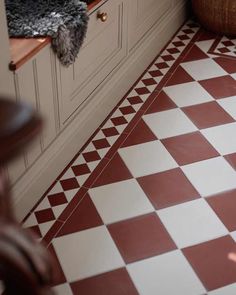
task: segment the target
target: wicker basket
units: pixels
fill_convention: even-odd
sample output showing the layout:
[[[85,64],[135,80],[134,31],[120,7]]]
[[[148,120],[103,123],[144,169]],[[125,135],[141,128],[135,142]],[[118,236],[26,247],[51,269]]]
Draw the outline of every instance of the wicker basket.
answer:
[[[210,30],[215,32],[233,36],[236,36],[236,0],[192,0],[193,9],[197,17],[203,26]]]

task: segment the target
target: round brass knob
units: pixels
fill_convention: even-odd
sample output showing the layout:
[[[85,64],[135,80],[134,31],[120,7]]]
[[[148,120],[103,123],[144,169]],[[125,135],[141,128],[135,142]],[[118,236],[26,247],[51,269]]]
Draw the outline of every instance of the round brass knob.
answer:
[[[97,15],[97,18],[101,20],[103,22],[105,22],[107,20],[108,16],[108,14],[104,12],[102,13],[99,12]]]

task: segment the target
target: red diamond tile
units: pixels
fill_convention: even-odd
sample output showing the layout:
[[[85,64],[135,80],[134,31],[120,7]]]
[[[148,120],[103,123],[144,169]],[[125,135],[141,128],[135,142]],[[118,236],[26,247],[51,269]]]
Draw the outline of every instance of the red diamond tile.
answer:
[[[120,117],[116,117],[111,119],[112,123],[116,126],[123,125],[123,124],[127,124],[128,123],[126,119],[124,118],[126,117],[121,116]]]
[[[184,254],[192,266],[194,270],[208,291],[219,288],[230,284],[235,283],[236,273],[236,267],[234,263],[230,261],[227,257],[228,253],[235,249],[235,243],[230,236],[226,236],[218,239],[213,240],[194,246],[186,248],[182,250]]]
[[[171,77],[170,77],[165,86],[169,86],[178,84],[190,82],[194,81],[194,79],[180,66],[178,66],[176,70]]]
[[[133,130],[128,136],[124,143],[123,143],[122,147],[126,147],[129,146],[143,143],[155,140],[157,140],[157,138],[146,124],[142,119],[136,126]]]
[[[101,158],[97,151],[93,151],[89,152],[83,153],[83,156],[86,161],[87,162],[91,162],[100,160]]]
[[[224,157],[235,170],[236,170],[236,153],[232,153],[234,154],[225,155]]]
[[[55,194],[49,195],[48,198],[49,202],[52,207],[55,206],[61,205],[67,203],[67,201],[66,197],[64,193],[57,193]]]
[[[98,226],[103,225],[103,223],[100,216],[97,211],[92,201],[88,195],[86,195],[76,208],[71,215],[66,221],[63,226],[57,234],[57,237],[77,232],[94,227]]]
[[[187,35],[185,34],[183,35],[178,35],[178,38],[181,40],[187,40],[191,38]]]
[[[125,106],[127,107],[123,107],[119,108],[119,109],[123,115],[131,114],[136,112],[134,108],[131,106]]]
[[[209,204],[216,213],[218,216],[228,229],[230,231],[235,231],[236,229],[236,220],[235,216],[236,208],[236,190],[231,190],[233,191],[229,191],[207,198],[206,199]]]
[[[219,156],[218,152],[211,145],[200,132],[195,132],[173,137],[162,140],[162,142],[166,148],[179,165],[184,165],[199,161],[200,161],[214,157]]]
[[[235,96],[236,94],[236,83],[234,79],[230,76],[223,76],[206,80],[205,80],[198,82],[216,99],[218,99],[226,97]]]
[[[145,114],[149,114],[158,112],[175,108],[177,107],[175,103],[167,96],[165,92],[162,91],[153,102],[145,113]]]
[[[167,51],[171,54],[176,54],[181,52],[176,48],[175,47],[173,48],[167,49]]]
[[[228,40],[226,41],[224,41],[221,43],[227,47],[234,46],[234,43],[232,41]]]
[[[181,41],[176,41],[171,43],[173,44],[173,45],[177,47],[182,47],[186,45]]]
[[[169,65],[167,63],[163,62],[159,63],[154,64],[156,65],[158,69],[162,69],[169,68]]]
[[[230,74],[236,73],[236,59],[221,57],[216,57],[218,58],[214,58],[214,61],[221,66],[224,70]]]
[[[89,173],[91,172],[87,164],[79,164],[81,165],[72,166],[72,169],[76,177],[77,176],[84,175]]]
[[[152,203],[155,209],[159,209],[171,206],[199,198],[199,194],[198,193],[186,177],[180,168],[174,169],[159,173],[138,178],[137,180],[141,187]]]
[[[201,50],[200,49],[198,46],[194,45],[193,46],[189,52],[184,56],[186,57],[184,57],[182,62],[187,62],[197,60],[208,58],[209,58],[208,55],[207,55]]]
[[[79,282],[74,282],[70,284],[73,292],[73,294],[88,295],[127,295],[139,295],[126,269],[122,268],[110,272],[101,274],[93,277],[78,281]]]
[[[149,74],[153,77],[158,77],[163,76],[163,73],[159,70],[151,70],[153,71],[149,71]]]
[[[171,55],[165,55],[163,56],[164,55],[161,56],[164,61],[171,61],[176,59]]]
[[[104,185],[120,181],[129,179],[133,177],[123,161],[119,155],[120,154],[116,154],[111,160],[100,175],[95,182],[92,187],[95,187]]]
[[[141,87],[143,88],[135,88],[135,91],[140,95],[148,94],[151,92],[145,87]]]
[[[190,34],[194,33],[194,31],[190,29],[183,29],[185,30],[181,30],[186,34]]]
[[[150,79],[143,79],[142,82],[147,86],[154,85],[158,83],[152,78],[148,78]]]
[[[108,128],[102,129],[102,131],[106,137],[111,137],[117,135],[119,135],[119,133],[115,127],[112,127]]]
[[[80,187],[78,182],[76,178],[71,178],[69,179],[61,180],[60,182],[62,187],[64,191],[71,190],[77,188],[79,188]]]
[[[50,253],[53,260],[53,266],[54,266],[53,270],[53,274],[54,280],[53,285],[57,285],[61,284],[66,283],[66,279],[64,273],[60,264],[56,253],[54,248],[52,244],[50,244],[49,248],[48,246],[49,253]]]
[[[50,221],[55,220],[55,217],[53,212],[51,208],[47,208],[49,209],[39,210],[41,211],[36,211],[35,214],[37,220],[39,224],[42,223],[44,223]]]
[[[150,214],[144,215],[109,225],[108,229],[126,263],[129,263],[157,255],[176,249],[176,246],[169,235],[156,213],[152,213]]]
[[[133,105],[143,103],[143,100],[139,97],[141,96],[135,96],[133,97],[129,97],[128,99],[129,103]]]
[[[36,237],[37,238],[42,238],[42,235],[40,229],[38,225],[34,225],[36,226],[33,226],[26,229],[29,230],[33,232],[33,233]]]
[[[223,109],[214,101],[215,102],[210,102],[197,105],[194,106],[184,107],[183,110],[187,116],[191,119],[194,124],[200,129],[211,127],[228,123],[234,122],[234,119]]]
[[[229,53],[230,51],[231,50],[226,47],[220,47],[222,48],[218,48],[218,52],[219,51],[222,53]]]
[[[104,139],[95,140],[94,139],[93,144],[97,150],[110,147],[110,145],[106,138],[102,138]]]

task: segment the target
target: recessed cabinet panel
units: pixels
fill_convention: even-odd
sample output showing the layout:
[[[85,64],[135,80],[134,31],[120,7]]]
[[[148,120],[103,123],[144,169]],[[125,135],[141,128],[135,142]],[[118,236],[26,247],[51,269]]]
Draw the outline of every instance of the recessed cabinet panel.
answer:
[[[64,124],[71,114],[78,109],[81,104],[85,101],[88,96],[119,63],[126,53],[123,22],[124,21],[123,10],[124,4],[122,0],[109,0],[102,5],[90,15],[89,25],[86,40],[75,63],[67,68],[63,66],[57,61],[58,72],[59,90],[60,102],[59,100],[60,110],[60,114],[61,124]],[[108,15],[104,22],[97,16],[102,13]]]
[[[172,0],[133,0],[129,2],[129,48],[130,50],[137,44],[153,25],[159,21],[172,7]]]
[[[20,101],[25,102],[30,105],[35,109],[38,109],[38,96],[37,94],[38,90],[36,86],[37,75],[35,69],[35,60],[34,60],[27,63],[22,67],[15,73],[15,79],[17,94],[17,99]],[[29,148],[27,149],[26,156],[26,160],[27,166],[30,166],[37,158],[41,153],[41,147],[40,138],[36,138]]]

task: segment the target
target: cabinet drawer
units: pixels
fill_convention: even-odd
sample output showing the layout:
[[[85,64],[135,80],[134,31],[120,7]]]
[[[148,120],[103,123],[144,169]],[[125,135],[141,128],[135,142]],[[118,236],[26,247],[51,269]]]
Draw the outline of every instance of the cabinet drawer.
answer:
[[[129,2],[129,48],[132,49],[136,44],[159,19],[164,16],[164,15],[172,6],[172,0],[133,0]]]
[[[75,63],[67,68],[63,66],[57,61],[57,71],[59,83],[59,100],[60,118],[61,124],[64,124],[71,114],[76,111],[89,95],[116,66],[124,56],[126,51],[124,42],[123,23],[123,0],[109,0],[96,9],[90,16],[87,37]],[[103,23],[98,17],[98,13],[107,13],[107,20]]]

